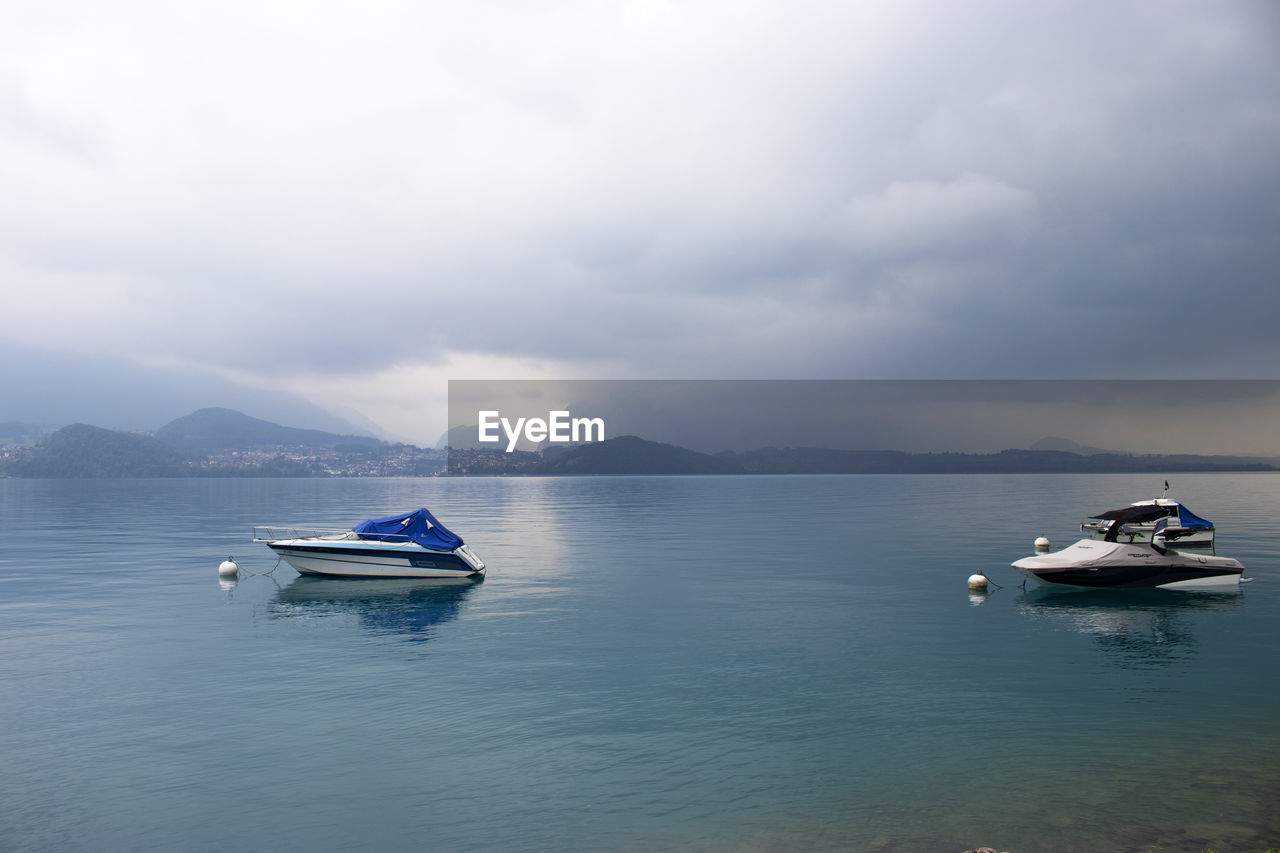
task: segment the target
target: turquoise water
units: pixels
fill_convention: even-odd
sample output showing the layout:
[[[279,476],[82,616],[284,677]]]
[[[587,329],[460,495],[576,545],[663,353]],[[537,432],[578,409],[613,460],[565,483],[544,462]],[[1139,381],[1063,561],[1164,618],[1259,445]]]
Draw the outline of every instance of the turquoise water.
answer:
[[[1154,495],[1152,476],[980,476],[0,482],[0,850],[441,850],[959,851],[982,845],[1013,851],[1261,850],[1280,845],[1280,476],[1178,475],[1174,494],[1219,525],[1219,553],[1240,558],[1256,580],[1238,593],[1089,593],[1048,595],[1022,589],[1009,561],[1027,554],[1036,535],[1069,545],[1084,514]],[[307,580],[248,540],[253,523],[349,524],[426,504],[490,565],[489,577],[477,584]],[[980,569],[1004,587],[971,597],[964,580]],[[233,554],[247,573],[224,589],[215,567]]]

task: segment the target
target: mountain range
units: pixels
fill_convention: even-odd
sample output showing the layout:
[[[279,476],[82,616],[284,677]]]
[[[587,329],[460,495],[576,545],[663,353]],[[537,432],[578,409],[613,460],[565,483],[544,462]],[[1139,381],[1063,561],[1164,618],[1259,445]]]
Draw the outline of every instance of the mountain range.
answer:
[[[165,444],[184,451],[209,453],[279,447],[309,447],[366,449],[380,446],[387,443],[368,436],[336,434],[320,430],[288,427],[249,416],[234,410],[223,408],[204,408],[170,422],[156,431],[155,437]]]
[[[742,474],[1081,473],[1171,473],[1205,471],[1278,471],[1277,461],[1242,457],[1177,454],[1128,454],[1107,452],[1089,455],[1057,450],[1007,450],[990,454],[948,453],[912,453],[890,450],[849,451],[820,448],[766,448],[752,451],[706,454],[633,436],[623,436],[601,442],[574,446],[535,466],[522,466],[520,473],[549,476],[569,475]]]
[[[20,477],[67,478],[223,476],[327,476],[327,470],[312,459],[295,457],[320,451],[360,454],[394,447],[378,439],[282,426],[229,409],[205,408],[169,422],[152,436],[77,423],[54,431],[32,446],[9,451],[0,462],[0,473]],[[26,438],[33,430],[22,425],[9,425],[9,432]],[[246,458],[210,461],[219,454],[230,456],[245,454]],[[31,442],[13,442],[18,448]]]
[[[186,456],[176,449],[148,436],[105,429],[85,424],[72,424],[53,433],[26,455],[5,461],[4,471],[15,476],[57,478],[167,477],[180,476],[187,462]]]
[[[150,435],[110,430],[82,423],[63,427],[30,446],[35,429],[21,424],[6,424],[7,431],[24,439],[8,447],[0,461],[0,474],[21,477],[347,476],[428,475],[441,473],[441,452],[390,444],[371,437],[288,427],[225,408],[205,408],[173,420]],[[837,450],[825,448],[771,448],[710,454],[629,435],[540,453],[463,450],[449,451],[449,472],[461,475],[587,476],[612,475],[803,474],[999,473],[1168,473],[1195,471],[1280,471],[1280,459],[1180,454],[1129,454],[1081,447],[1066,439],[1046,438],[1029,450],[1005,450],[998,453],[911,453],[893,450]]]

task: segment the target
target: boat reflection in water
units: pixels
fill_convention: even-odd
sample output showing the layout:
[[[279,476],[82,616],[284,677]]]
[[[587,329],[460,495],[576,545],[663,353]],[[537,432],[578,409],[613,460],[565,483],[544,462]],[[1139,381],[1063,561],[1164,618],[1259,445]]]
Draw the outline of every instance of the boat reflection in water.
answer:
[[[378,633],[398,635],[413,640],[424,641],[434,636],[436,627],[457,618],[462,604],[473,589],[483,582],[481,578],[414,579],[340,579],[302,575],[278,591],[267,605],[269,615],[274,618],[328,619],[355,616],[362,627]]]
[[[1185,592],[1155,589],[1125,590],[1083,590],[1066,594],[1047,588],[1033,589],[1017,600],[1017,608],[1022,615],[1094,637],[1099,649],[1109,658],[1126,667],[1145,667],[1163,665],[1188,658],[1195,653],[1197,638],[1193,625],[1198,616],[1207,612],[1234,610],[1244,605],[1245,594],[1237,587],[1234,591],[1214,592]]]

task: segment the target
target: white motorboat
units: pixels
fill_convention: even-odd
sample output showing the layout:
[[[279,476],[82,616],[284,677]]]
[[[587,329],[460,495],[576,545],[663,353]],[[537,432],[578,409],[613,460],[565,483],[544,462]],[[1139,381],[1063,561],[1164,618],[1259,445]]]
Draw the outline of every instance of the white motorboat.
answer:
[[[1083,539],[1060,551],[1023,558],[1012,563],[1012,567],[1047,586],[1097,588],[1146,588],[1185,589],[1234,587],[1250,579],[1243,577],[1244,566],[1232,558],[1176,550],[1168,547],[1164,534],[1165,521],[1156,522],[1151,543],[1133,544],[1115,541],[1120,532],[1118,525],[1104,540]]]
[[[1165,519],[1165,537],[1167,541],[1177,541],[1179,547],[1214,548],[1215,527],[1213,523],[1194,514],[1178,501],[1167,497],[1169,486],[1166,480],[1164,497],[1135,502],[1126,507],[1097,514],[1081,524],[1081,530],[1095,540],[1109,540],[1132,544],[1151,543],[1156,524]],[[1113,531],[1117,536],[1111,537]]]
[[[254,526],[254,542],[263,542],[301,574],[340,577],[393,578],[453,578],[483,576],[485,563],[468,548],[461,538],[447,529],[424,507],[412,512],[380,519],[371,519],[349,530],[341,530],[260,525]]]

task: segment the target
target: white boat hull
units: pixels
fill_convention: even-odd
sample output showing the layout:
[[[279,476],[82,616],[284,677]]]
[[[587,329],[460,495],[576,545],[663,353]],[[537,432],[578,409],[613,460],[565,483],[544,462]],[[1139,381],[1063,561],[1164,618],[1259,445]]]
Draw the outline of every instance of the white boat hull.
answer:
[[[461,578],[484,574],[485,564],[464,546],[451,552],[434,552],[412,543],[388,543],[364,541],[343,542],[315,539],[295,539],[270,542],[269,547],[301,574],[334,577],[394,578]]]
[[[1162,552],[1151,546],[1083,539],[1061,551],[1024,558],[1013,563],[1012,567],[1043,584],[1052,587],[1103,588],[1221,589],[1237,586],[1244,581],[1242,564],[1231,558],[1180,552],[1169,548]]]

